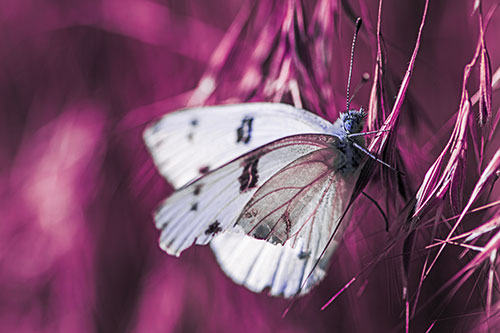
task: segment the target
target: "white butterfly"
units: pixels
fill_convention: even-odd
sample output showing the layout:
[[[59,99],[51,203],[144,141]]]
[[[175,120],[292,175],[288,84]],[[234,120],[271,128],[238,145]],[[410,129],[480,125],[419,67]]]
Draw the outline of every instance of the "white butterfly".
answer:
[[[161,230],[160,245],[168,254],[179,256],[181,252],[194,244],[210,244],[220,265],[226,274],[236,282],[258,293],[269,287],[269,295],[288,297],[306,293],[325,276],[330,257],[341,239],[348,217],[340,224],[341,216],[345,213],[361,169],[364,140],[361,136],[351,136],[362,131],[364,115],[363,110],[351,110],[340,115],[339,119],[333,124],[309,112],[285,104],[267,103],[250,103],[246,104],[194,108],[168,114],[145,130],[144,139],[160,172],[178,190],[162,203],[155,214],[156,226]],[[319,259],[319,264],[310,275]]]

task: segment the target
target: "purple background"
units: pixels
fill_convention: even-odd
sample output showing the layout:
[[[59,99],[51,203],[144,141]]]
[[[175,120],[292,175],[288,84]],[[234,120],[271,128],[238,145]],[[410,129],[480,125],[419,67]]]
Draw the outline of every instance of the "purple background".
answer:
[[[219,269],[209,247],[192,247],[179,258],[170,257],[160,251],[150,211],[172,190],[156,172],[140,138],[147,123],[165,113],[185,106],[215,49],[242,6],[241,0],[181,1],[119,0],[59,1],[4,1],[0,7],[0,235],[0,330],[6,332],[99,332],[240,331],[248,332],[397,331],[404,330],[404,303],[401,297],[401,241],[390,250],[377,265],[369,266],[396,233],[387,233],[377,211],[362,198],[326,280],[309,295],[299,300],[284,320],[280,317],[289,302],[253,293],[233,283]],[[450,134],[445,124],[458,109],[464,66],[473,56],[477,39],[477,16],[471,15],[473,1],[431,1],[420,50],[402,116],[398,147],[407,167],[406,186],[413,194]],[[418,309],[409,330],[422,333],[437,319],[435,330],[472,330],[484,317],[485,282],[484,272],[467,282],[450,302],[444,293],[431,300],[430,296],[464,264],[457,257],[461,250],[446,251],[423,288]],[[412,53],[423,7],[423,1],[385,0],[382,12],[382,32],[387,46],[387,73],[393,76],[395,95]],[[327,35],[335,40],[330,67],[334,84],[322,87],[335,95],[326,113],[334,121],[344,102],[349,53],[353,26],[344,10],[339,9],[338,28]],[[353,83],[358,83],[361,73],[373,71],[375,50],[367,37],[376,23],[378,1],[352,1],[353,10],[359,14],[361,5],[367,10],[355,57]],[[209,103],[246,99],[230,87],[247,64],[241,54],[221,72],[221,90]],[[500,17],[495,14],[486,35],[493,71],[500,65]],[[414,252],[410,273],[412,294],[420,276],[425,246],[433,241],[423,236]],[[323,312],[318,309],[348,281],[363,270],[362,277]],[[377,199],[384,200],[384,181],[376,176],[366,190]],[[248,28],[247,39],[237,41],[244,51],[265,26],[257,24]],[[354,99],[354,106],[368,106],[370,84],[365,85]],[[311,18],[315,2],[304,2],[305,16]],[[469,194],[478,174],[466,178],[465,187]],[[490,201],[497,200],[499,192],[494,190]],[[494,153],[495,144],[486,154],[486,159]],[[472,95],[477,89],[477,83],[469,88]],[[484,2],[485,13],[493,1]],[[277,1],[277,9],[286,1]],[[254,100],[267,100],[261,95]],[[400,212],[390,212],[392,218]]]

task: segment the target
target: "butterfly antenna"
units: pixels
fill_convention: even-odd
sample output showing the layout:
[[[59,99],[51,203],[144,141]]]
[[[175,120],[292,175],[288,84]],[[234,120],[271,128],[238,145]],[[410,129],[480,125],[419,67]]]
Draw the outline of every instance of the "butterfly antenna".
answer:
[[[346,98],[346,110],[348,113],[350,106],[350,99],[349,97],[351,80],[353,64],[354,52],[357,36],[358,33],[362,23],[362,21],[360,17],[358,17],[356,21],[356,26],[353,38],[351,50],[350,60],[349,71],[347,87]]]

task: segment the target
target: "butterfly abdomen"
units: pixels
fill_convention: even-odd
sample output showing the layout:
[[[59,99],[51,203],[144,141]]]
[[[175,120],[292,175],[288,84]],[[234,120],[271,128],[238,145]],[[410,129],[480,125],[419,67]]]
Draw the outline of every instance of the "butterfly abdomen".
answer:
[[[334,143],[336,149],[342,153],[344,158],[336,161],[335,169],[342,173],[346,173],[353,172],[358,169],[362,161],[362,155],[359,150],[355,147],[352,142],[346,140],[345,142],[340,140]],[[364,146],[364,142],[358,142],[358,144]]]

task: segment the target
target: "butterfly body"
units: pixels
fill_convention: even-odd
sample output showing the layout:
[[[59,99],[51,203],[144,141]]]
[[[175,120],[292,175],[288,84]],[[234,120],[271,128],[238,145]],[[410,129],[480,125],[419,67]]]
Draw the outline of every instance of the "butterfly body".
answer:
[[[350,110],[346,113],[342,113],[334,124],[333,123],[334,130],[333,134],[339,139],[335,147],[344,154],[346,159],[346,164],[340,169],[341,173],[345,169],[349,172],[356,169],[360,166],[362,158],[361,152],[354,146],[354,142],[361,146],[364,146],[364,139],[360,136],[349,139],[349,134],[356,134],[361,132],[363,128],[364,119],[366,115],[362,109],[358,110]]]
[[[348,204],[362,164],[362,154],[353,144],[364,145],[362,136],[348,137],[363,130],[364,111],[351,110],[340,115],[339,119],[333,124],[307,111],[283,104],[271,103],[250,103],[244,104],[190,109],[169,114],[145,130],[144,138],[159,170],[178,190],[163,202],[155,214],[156,226],[161,230],[160,245],[167,253],[177,256],[193,244],[210,244],[221,267],[235,281],[258,293],[268,287],[271,295],[290,297],[299,292],[305,293],[324,277],[329,260],[340,240],[347,221],[341,222]],[[318,260],[320,265],[307,278]]]

